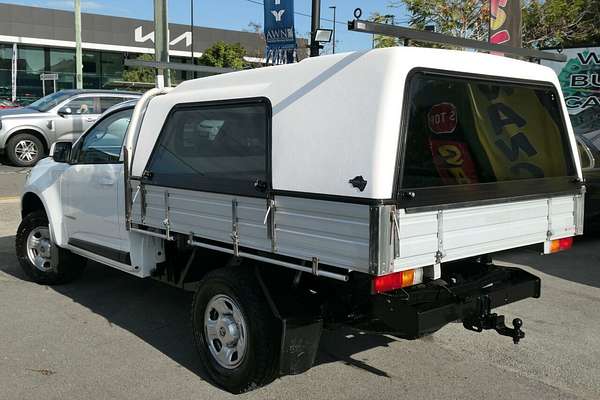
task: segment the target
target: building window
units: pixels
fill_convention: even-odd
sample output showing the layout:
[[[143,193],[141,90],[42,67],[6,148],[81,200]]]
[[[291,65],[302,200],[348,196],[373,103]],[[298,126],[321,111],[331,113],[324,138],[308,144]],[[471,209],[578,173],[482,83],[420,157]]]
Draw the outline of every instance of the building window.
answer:
[[[0,70],[12,70],[12,55],[13,47],[12,45],[8,45],[0,44]]]
[[[17,92],[18,102],[22,104],[28,104],[43,96],[42,84],[39,75],[45,71],[46,60],[44,48],[39,48],[19,46],[18,51],[17,67],[18,71],[17,78]]]
[[[45,68],[45,57],[43,48],[18,47],[18,56],[17,67],[19,71],[24,71],[34,73],[40,73],[44,72]]]
[[[268,178],[268,153],[269,105],[263,101],[256,103],[182,107],[172,112],[164,127],[157,147],[149,163],[148,168],[152,175],[152,184],[204,191],[262,197],[266,189]]]
[[[0,44],[0,98],[10,99],[12,95],[11,78],[12,80],[12,45],[8,45]]]
[[[69,50],[49,49],[49,58],[50,62],[49,69],[51,72],[75,74],[75,51]]]
[[[122,75],[124,68],[124,57],[122,53],[113,53],[108,52],[100,54],[101,58],[101,77],[102,75],[101,86],[103,88],[111,88],[114,81],[122,81]]]

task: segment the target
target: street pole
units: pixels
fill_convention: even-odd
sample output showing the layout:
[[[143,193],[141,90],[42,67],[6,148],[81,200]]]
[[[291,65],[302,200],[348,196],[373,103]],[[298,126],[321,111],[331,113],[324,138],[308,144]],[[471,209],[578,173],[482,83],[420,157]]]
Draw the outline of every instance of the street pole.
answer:
[[[194,0],[190,0],[190,13],[191,17],[190,22],[191,46],[191,61],[192,65],[196,65],[194,54]],[[196,79],[197,75],[195,70],[192,74],[194,79]]]
[[[81,44],[82,40],[81,35],[81,0],[75,0],[74,8],[75,18],[75,31],[76,53],[76,89],[83,89],[83,80],[82,49]]]
[[[154,0],[154,13],[155,35],[155,61],[160,62],[169,62],[169,37],[167,11],[167,0]],[[156,87],[161,88],[170,86],[170,75],[168,69],[159,68],[157,71],[156,82]]]
[[[320,46],[318,42],[316,42],[316,33],[319,28],[320,30],[320,16],[321,0],[312,0],[311,30],[311,34],[310,55],[312,57],[319,56],[319,48]]]
[[[16,102],[17,94],[17,90],[18,58],[18,50],[17,43],[13,43],[13,47],[11,67],[11,86],[12,90],[11,95],[11,101]]]
[[[335,54],[336,50],[336,6],[331,6],[328,8],[333,9],[333,54]]]

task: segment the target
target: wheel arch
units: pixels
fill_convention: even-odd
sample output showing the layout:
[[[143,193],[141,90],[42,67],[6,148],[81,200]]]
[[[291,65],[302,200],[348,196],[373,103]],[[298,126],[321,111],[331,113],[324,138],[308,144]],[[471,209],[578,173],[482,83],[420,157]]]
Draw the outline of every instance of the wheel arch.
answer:
[[[61,209],[51,209],[48,205],[48,203],[44,197],[33,191],[26,191],[21,198],[21,216],[24,218],[31,213],[39,210],[44,211],[48,219],[52,239],[59,245],[63,247],[65,236],[62,227]],[[50,198],[50,204],[54,203]]]
[[[44,211],[48,215],[44,204],[40,197],[36,194],[32,192],[28,192],[23,195],[21,202],[21,217],[24,218],[29,214],[36,211]]]
[[[34,136],[39,139],[44,147],[44,154],[48,154],[50,147],[49,141],[46,135],[40,130],[36,128],[27,126],[28,127],[20,127],[9,133],[6,139],[7,144],[15,135],[22,134],[30,134]]]

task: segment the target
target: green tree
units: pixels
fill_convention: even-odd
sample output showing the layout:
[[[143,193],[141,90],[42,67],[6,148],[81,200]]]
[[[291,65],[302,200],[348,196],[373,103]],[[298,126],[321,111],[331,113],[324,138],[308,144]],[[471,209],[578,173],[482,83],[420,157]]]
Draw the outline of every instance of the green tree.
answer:
[[[265,39],[264,32],[261,24],[252,21],[248,23],[248,28],[242,31],[254,33],[258,35],[264,43],[264,45],[246,54],[251,57],[261,58],[265,58],[265,48],[266,44]]]
[[[523,47],[548,47],[597,45],[600,41],[600,0],[522,0]],[[489,33],[489,0],[393,0],[389,7],[405,7],[409,15],[409,26],[420,30],[429,25],[435,27],[436,32],[454,36],[487,41]]]
[[[427,26],[433,26],[437,32],[457,37],[474,39],[479,40],[487,40],[489,32],[489,0],[403,0],[399,1],[394,1],[388,6],[393,7],[405,7],[409,15],[409,25],[413,28],[422,30]]]
[[[247,64],[244,58],[246,51],[239,43],[233,44],[226,43],[222,41],[219,41],[204,51],[202,55],[199,59],[199,64],[209,66],[225,68],[240,69],[246,68]]]
[[[128,69],[123,71],[122,76],[123,80],[127,82],[155,83],[155,72],[153,68],[129,67]],[[149,61],[154,61],[154,56],[150,54],[143,54],[137,57],[138,60]]]
[[[600,41],[600,0],[526,0],[523,5],[523,42],[524,46],[541,48],[548,47],[598,45]]]
[[[397,38],[381,35],[373,35],[373,48],[382,48],[398,46],[399,42]],[[383,15],[378,12],[373,12],[368,20],[378,23],[394,23],[394,15]]]

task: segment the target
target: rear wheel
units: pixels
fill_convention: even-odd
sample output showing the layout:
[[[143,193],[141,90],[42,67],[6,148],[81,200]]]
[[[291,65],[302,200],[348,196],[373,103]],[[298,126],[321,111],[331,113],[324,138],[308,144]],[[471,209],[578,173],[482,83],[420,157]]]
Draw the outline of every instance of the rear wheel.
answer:
[[[34,166],[44,155],[44,147],[42,142],[34,135],[28,133],[16,134],[8,140],[7,147],[7,157],[12,164],[22,167]]]
[[[51,285],[70,282],[80,276],[86,264],[86,260],[68,251],[58,247],[52,241],[48,224],[48,219],[43,211],[35,211],[24,217],[18,229],[15,244],[17,257],[22,268],[26,275],[33,281],[40,284]]]
[[[275,379],[279,366],[278,360],[279,350],[279,328],[256,278],[251,269],[239,266],[219,269],[211,272],[203,279],[194,297],[192,312],[192,323],[195,342],[203,367],[216,384],[233,393],[242,393],[267,384]]]

